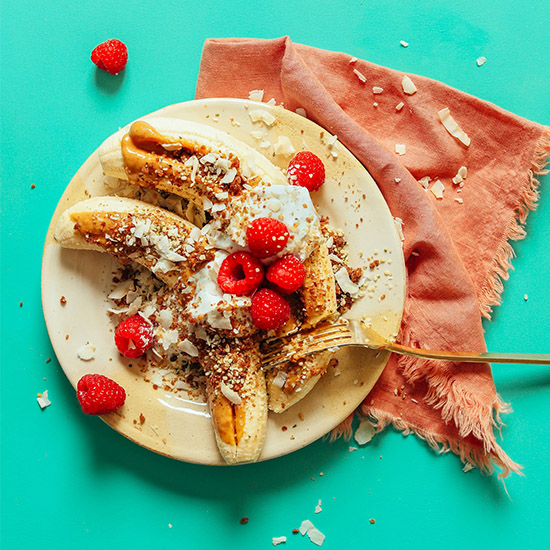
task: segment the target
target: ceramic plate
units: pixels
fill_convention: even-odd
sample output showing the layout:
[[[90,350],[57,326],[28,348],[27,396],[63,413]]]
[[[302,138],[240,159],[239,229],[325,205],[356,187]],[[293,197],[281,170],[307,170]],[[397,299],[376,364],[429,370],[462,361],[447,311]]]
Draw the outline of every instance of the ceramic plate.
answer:
[[[60,213],[76,202],[90,196],[114,193],[102,172],[96,150],[80,168],[63,194],[51,222],[44,249],[42,279],[43,308],[50,337],[60,364],[73,387],[85,373],[101,373],[114,379],[126,389],[127,399],[123,408],[101,418],[124,436],[153,451],[184,461],[213,465],[222,464],[211,426],[209,412],[203,396],[180,390],[169,391],[153,384],[148,374],[144,373],[120,356],[114,344],[113,325],[107,314],[108,302],[106,298],[112,287],[112,275],[118,266],[108,255],[95,252],[63,249],[53,240],[53,231]],[[357,318],[366,317],[379,332],[389,338],[398,331],[404,306],[405,286],[405,270],[399,230],[374,180],[351,153],[325,130],[303,117],[279,107],[234,99],[214,99],[186,102],[166,107],[148,116],[179,118],[207,124],[226,132],[254,147],[283,169],[291,158],[275,154],[273,146],[280,136],[288,136],[296,150],[311,150],[325,162],[327,177],[324,186],[312,196],[320,214],[328,216],[333,227],[342,229],[348,242],[350,264],[355,267],[366,267],[372,278],[367,294],[356,302],[346,316]],[[380,375],[388,359],[388,354],[356,349],[345,349],[335,354],[338,360],[338,369],[330,368],[310,394],[283,414],[269,413],[267,436],[260,460],[266,460],[290,453],[311,443],[330,431],[353,412],[368,393]],[[248,112],[261,108],[276,116],[276,121],[270,128],[263,122],[252,122]],[[88,362],[78,358],[77,350],[89,341],[96,349],[95,357]],[[381,261],[375,268],[367,267],[373,260]],[[119,121],[113,121],[113,133],[118,129]],[[67,303],[60,303],[63,295]]]

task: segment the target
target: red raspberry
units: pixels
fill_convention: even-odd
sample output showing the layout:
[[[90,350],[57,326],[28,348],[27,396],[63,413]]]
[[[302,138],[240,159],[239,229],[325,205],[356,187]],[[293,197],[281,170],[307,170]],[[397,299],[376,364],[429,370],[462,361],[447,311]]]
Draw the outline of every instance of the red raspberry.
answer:
[[[138,357],[147,351],[153,344],[153,332],[152,325],[140,315],[137,314],[121,322],[115,330],[115,343],[118,349],[123,356],[131,358]]]
[[[284,223],[274,218],[267,218],[266,217],[256,219],[247,227],[247,236],[248,246],[252,254],[258,258],[266,258],[274,255],[283,250],[287,243],[290,235],[286,226]]]
[[[290,317],[290,306],[286,299],[276,292],[270,289],[264,288],[258,291],[252,298],[252,302],[250,311],[254,324],[259,328],[263,330],[273,330],[284,326]]]
[[[125,390],[116,382],[102,375],[96,374],[86,374],[78,381],[77,388],[77,397],[84,413],[90,415],[99,415],[115,411],[124,404],[126,396]]]
[[[268,269],[266,275],[267,280],[275,285],[285,294],[291,294],[300,288],[303,284],[305,277],[305,266],[295,255],[287,254],[272,264]]]
[[[91,58],[92,62],[101,69],[111,74],[116,75],[122,71],[125,67],[127,62],[128,56],[127,48],[125,44],[119,40],[115,39],[111,39],[100,44],[92,51]]]
[[[325,168],[321,159],[311,152],[298,152],[290,162],[287,171],[287,178],[291,184],[302,186],[307,188],[310,192],[319,189],[325,180]]]
[[[262,266],[258,260],[248,252],[236,252],[226,257],[221,264],[217,281],[222,290],[225,292],[237,295],[249,295],[260,285],[264,277],[264,271]]]

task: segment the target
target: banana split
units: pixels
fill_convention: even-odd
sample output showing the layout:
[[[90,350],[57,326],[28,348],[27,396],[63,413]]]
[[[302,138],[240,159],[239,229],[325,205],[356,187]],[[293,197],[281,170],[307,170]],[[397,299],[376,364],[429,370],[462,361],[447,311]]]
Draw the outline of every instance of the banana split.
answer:
[[[260,153],[232,136],[204,125],[176,119],[154,118],[136,122],[107,139],[98,151],[104,173],[143,189],[152,189],[180,197],[205,214],[197,226],[180,215],[141,200],[114,196],[95,197],[76,204],[62,214],[54,235],[61,246],[107,252],[123,265],[139,265],[153,273],[158,291],[154,305],[145,301],[134,311],[120,312],[124,319],[115,332],[116,345],[124,356],[133,357],[147,353],[157,335],[167,359],[186,358],[199,363],[205,378],[206,394],[218,447],[225,462],[232,464],[257,461],[265,438],[268,410],[283,412],[310,392],[329,365],[331,354],[324,352],[264,373],[261,367],[261,341],[268,337],[282,335],[301,328],[309,328],[338,314],[338,308],[345,304],[335,278],[327,242],[327,223],[318,216],[309,193],[323,183],[324,169],[320,160],[310,153],[298,153],[285,174]],[[132,337],[132,330],[139,331],[140,337]]]

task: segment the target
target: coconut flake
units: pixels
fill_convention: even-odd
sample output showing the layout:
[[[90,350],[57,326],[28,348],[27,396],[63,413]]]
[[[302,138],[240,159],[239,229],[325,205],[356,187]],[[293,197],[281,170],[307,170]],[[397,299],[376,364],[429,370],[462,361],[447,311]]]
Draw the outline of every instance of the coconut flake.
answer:
[[[365,83],[367,79],[366,78],[364,74],[363,74],[358,70],[354,68],[353,71],[357,77],[361,82]]]
[[[404,223],[402,219],[398,217],[394,217],[394,222],[398,231],[399,236],[402,243],[405,239],[404,240],[403,225]]]
[[[402,47],[407,48],[409,45],[409,43],[403,40],[402,41],[401,39],[400,44]]]
[[[305,109],[301,107],[298,107],[295,112],[301,116],[306,117],[307,119],[307,114]]]
[[[396,154],[401,155],[405,155],[406,151],[406,145],[404,144],[395,144],[395,150]]]
[[[334,275],[336,280],[342,291],[351,295],[352,297],[358,293],[359,287],[351,281],[348,271],[345,267],[341,267]]]
[[[273,546],[276,546],[283,543],[286,543],[287,539],[287,537],[285,536],[282,536],[278,537],[272,537],[272,542]]]
[[[482,56],[476,60],[476,62],[478,67],[480,67],[485,64],[487,60],[486,57]]]
[[[417,92],[417,88],[416,87],[410,78],[406,75],[404,75],[402,81],[402,87],[404,92],[408,95],[412,95]]]
[[[401,110],[404,106],[404,104],[405,103],[401,102],[397,104],[395,108],[397,111],[401,111]]]
[[[260,130],[254,130],[250,132],[251,135],[254,139],[259,141],[263,139],[265,136],[266,135],[264,131]]]
[[[198,353],[198,348],[189,340],[186,338],[181,342],[177,345],[178,350],[183,352],[192,357],[197,357],[199,352]]]
[[[459,197],[455,197],[454,200],[456,202],[459,204],[463,204],[463,199]]]
[[[325,535],[320,531],[316,528],[314,527],[308,531],[307,534],[311,541],[313,543],[319,546],[323,545],[325,539]]]
[[[164,309],[160,311],[159,315],[161,326],[165,329],[170,329],[171,326],[173,321],[173,315],[171,310],[168,309]]]
[[[440,200],[443,199],[443,193],[445,189],[444,185],[443,184],[440,180],[435,180],[435,181],[431,187],[430,190],[436,198]]]
[[[431,177],[427,176],[425,176],[418,180],[418,181],[424,189],[427,189],[431,180]]]
[[[166,273],[174,269],[174,264],[170,261],[166,259],[162,258],[156,262],[156,264],[151,268],[154,274],[155,273],[159,272],[163,273]]]
[[[196,182],[196,176],[199,166],[199,162],[198,158],[194,155],[190,157],[185,161],[184,166],[191,167],[192,171],[191,170],[190,178],[193,184]]]
[[[357,62],[358,58],[356,57],[352,57],[349,61],[350,64],[352,64],[356,62]]]
[[[119,300],[126,296],[129,291],[135,289],[134,281],[130,279],[122,282],[116,285],[112,292],[107,297],[112,300]]]
[[[274,151],[276,155],[280,155],[287,156],[293,155],[295,153],[295,149],[292,144],[290,140],[287,136],[279,136],[276,143],[274,145]]]
[[[303,537],[310,529],[314,528],[314,526],[310,520],[303,520],[299,528],[300,533]]]
[[[240,405],[242,402],[242,400],[238,393],[231,389],[226,385],[224,381],[222,381],[221,384],[220,388],[222,393],[232,404],[236,405]]]
[[[318,501],[318,503],[315,508],[315,514],[318,514],[322,512],[322,505],[321,507],[322,502],[320,498]]]
[[[462,130],[454,119],[450,114],[450,111],[448,106],[438,112],[439,117],[446,130],[454,137],[463,143],[464,145],[469,146],[471,141],[468,135]]]
[[[360,423],[354,434],[354,439],[359,445],[363,445],[369,442],[374,437],[375,430],[371,423],[368,419],[363,419]]]
[[[77,355],[81,360],[85,361],[89,361],[94,359],[96,348],[93,343],[88,342],[81,347],[76,351]]]
[[[221,181],[222,184],[226,184],[231,183],[233,182],[237,174],[237,170],[234,168],[229,168],[224,176]]]
[[[379,94],[383,93],[383,88],[378,86],[375,86],[372,88],[373,94]]]
[[[267,111],[262,109],[257,109],[249,112],[249,116],[252,122],[258,122],[260,121],[264,123],[269,127],[273,125],[277,118]]]
[[[164,143],[160,145],[167,151],[172,152],[182,149],[182,145],[178,143]]]
[[[282,388],[283,388],[284,385],[287,379],[288,378],[286,373],[282,371],[278,371],[277,375],[274,378],[272,384],[277,387]]]
[[[248,99],[252,101],[262,102],[263,101],[264,91],[263,89],[256,89],[258,90],[253,90],[249,92],[249,94]]]
[[[174,345],[178,342],[179,336],[179,331],[175,329],[173,330],[165,330],[162,335],[161,339],[164,350],[169,350],[170,346]]]
[[[37,401],[41,409],[43,409],[51,405],[51,401],[49,399],[48,394],[48,390],[45,390],[42,394],[37,397]]]

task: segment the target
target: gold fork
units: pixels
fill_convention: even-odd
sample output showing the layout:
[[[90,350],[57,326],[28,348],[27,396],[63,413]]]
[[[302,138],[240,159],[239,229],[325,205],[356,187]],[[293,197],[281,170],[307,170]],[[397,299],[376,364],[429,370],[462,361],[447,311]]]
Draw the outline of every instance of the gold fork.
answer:
[[[361,346],[375,350],[383,350],[414,357],[447,361],[466,362],[472,362],[542,364],[550,364],[550,354],[498,353],[428,350],[410,347],[388,341],[360,320],[340,319],[334,323],[323,323],[308,332],[300,332],[288,335],[283,338],[267,340],[263,343],[262,348],[263,355],[262,364],[264,368],[271,368],[276,367],[288,361],[327,350],[336,350],[341,347],[352,346]]]

